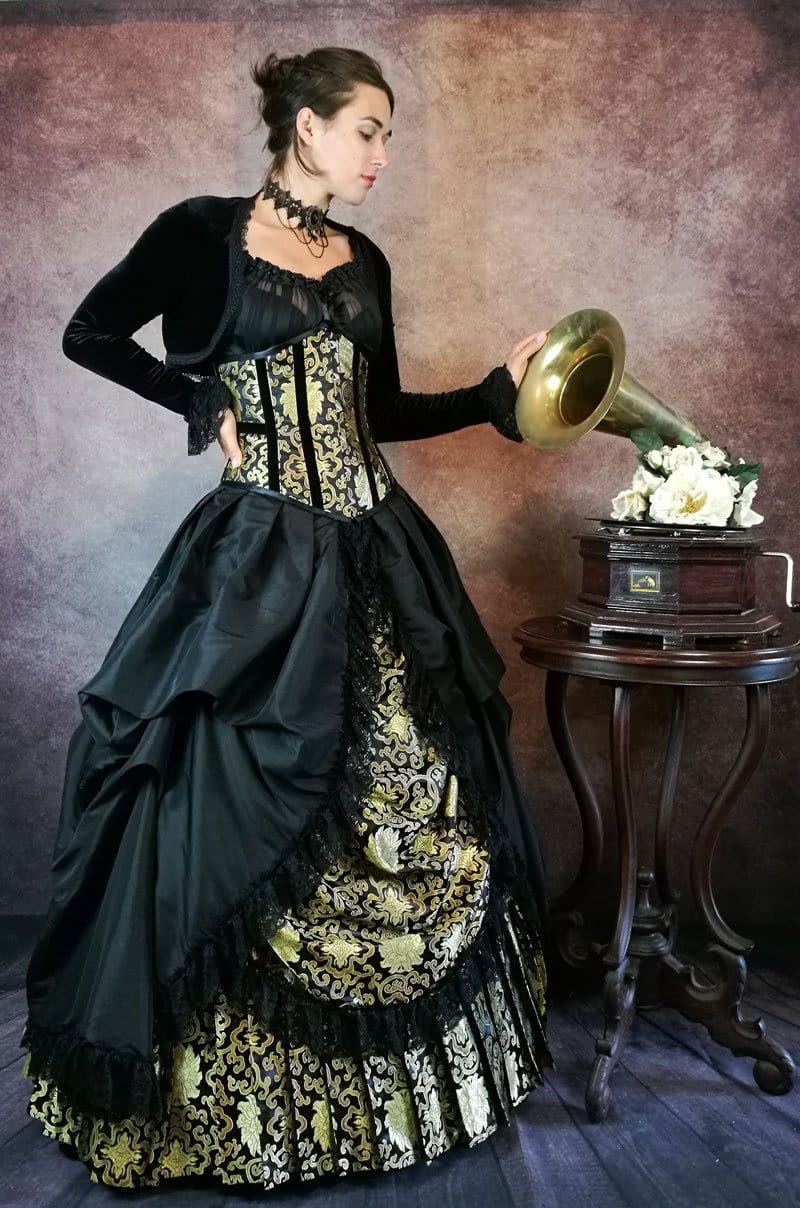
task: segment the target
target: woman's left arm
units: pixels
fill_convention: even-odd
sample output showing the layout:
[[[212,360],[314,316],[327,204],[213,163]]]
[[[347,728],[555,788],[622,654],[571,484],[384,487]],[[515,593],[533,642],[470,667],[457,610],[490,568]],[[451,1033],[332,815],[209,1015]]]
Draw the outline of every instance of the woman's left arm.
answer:
[[[391,269],[384,255],[379,252],[381,307],[383,329],[380,349],[369,367],[366,404],[371,432],[377,443],[424,438],[455,431],[475,424],[489,422],[505,437],[520,443],[523,439],[514,418],[518,385],[527,359],[518,350],[530,343],[529,355],[545,341],[546,332],[539,333],[518,345],[512,351],[520,361],[520,367],[512,360],[517,379],[507,363],[496,366],[477,384],[440,393],[415,393],[401,390],[391,300]]]

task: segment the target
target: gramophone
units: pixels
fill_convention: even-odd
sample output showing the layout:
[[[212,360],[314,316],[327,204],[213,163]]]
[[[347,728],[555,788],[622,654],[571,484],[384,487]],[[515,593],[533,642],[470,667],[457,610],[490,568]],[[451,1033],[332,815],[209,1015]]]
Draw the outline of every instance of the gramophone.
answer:
[[[578,535],[583,577],[576,602],[561,609],[562,621],[581,628],[591,641],[624,641],[626,636],[646,637],[663,646],[693,647],[719,644],[756,645],[779,634],[782,625],[776,616],[756,610],[756,557],[782,557],[787,563],[786,604],[793,610],[800,608],[792,599],[793,561],[786,552],[764,550],[750,528],[654,524],[650,522],[595,518],[595,531]],[[560,449],[594,430],[628,438],[635,427],[656,429],[666,444],[696,443],[707,439],[690,421],[642,385],[625,367],[626,347],[620,323],[606,310],[589,308],[569,314],[550,329],[546,342],[530,360],[518,391],[515,414],[519,430],[527,441],[539,449]]]

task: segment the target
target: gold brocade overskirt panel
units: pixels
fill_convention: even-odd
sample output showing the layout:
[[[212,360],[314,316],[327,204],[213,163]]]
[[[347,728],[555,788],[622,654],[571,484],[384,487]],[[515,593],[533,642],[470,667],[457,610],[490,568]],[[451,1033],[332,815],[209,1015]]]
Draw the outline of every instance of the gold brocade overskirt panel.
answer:
[[[433,1159],[455,1145],[474,1145],[490,1135],[541,1080],[541,1067],[548,1062],[544,1038],[545,976],[539,945],[510,898],[503,914],[498,959],[464,1015],[432,1042],[402,1051],[321,1057],[308,1045],[292,1045],[220,995],[192,1016],[179,1043],[160,1054],[166,1112],[160,1122],[129,1119],[111,1123],[76,1111],[46,1077],[34,1078],[28,1111],[50,1136],[73,1144],[95,1181],[122,1188],[156,1185],[175,1176],[209,1175],[229,1184],[256,1184],[268,1189],[325,1175],[396,1169]],[[436,984],[474,940],[485,919],[492,871],[489,856],[459,804],[459,782],[416,726],[404,693],[404,658],[376,622],[372,646],[381,671],[381,689],[373,711],[371,787],[361,804],[349,844],[320,880],[314,892],[285,913],[267,945],[248,956],[264,977],[281,978],[310,996],[346,1007],[408,1002]]]

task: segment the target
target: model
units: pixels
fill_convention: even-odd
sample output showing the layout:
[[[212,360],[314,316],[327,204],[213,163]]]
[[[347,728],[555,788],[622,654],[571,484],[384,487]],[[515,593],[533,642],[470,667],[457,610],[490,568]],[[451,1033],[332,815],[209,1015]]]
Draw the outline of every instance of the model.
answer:
[[[510,709],[498,686],[505,668],[466,593],[442,535],[395,478],[378,446],[485,423],[519,442],[513,407],[524,368],[547,334],[533,333],[476,386],[433,395],[400,390],[387,259],[365,233],[326,217],[331,199],[360,206],[386,166],[394,97],[375,60],[358,50],[328,47],[281,59],[272,53],[253,68],[273,159],[255,196],[193,196],[162,212],[78,306],[63,335],[67,357],[186,418],[190,454],[218,442],[227,458],[220,482],[193,507],[172,537],[95,674],[79,693],[82,718],[70,742],[52,865],[52,901],[28,968],[24,1076],[32,1082],[28,1113],[89,1167],[91,1181],[127,1189],[198,1176],[266,1188],[430,1161],[454,1146],[475,1144],[509,1121],[546,1066],[543,878],[535,830],[508,748]],[[131,335],[161,314],[166,360],[155,359]]]

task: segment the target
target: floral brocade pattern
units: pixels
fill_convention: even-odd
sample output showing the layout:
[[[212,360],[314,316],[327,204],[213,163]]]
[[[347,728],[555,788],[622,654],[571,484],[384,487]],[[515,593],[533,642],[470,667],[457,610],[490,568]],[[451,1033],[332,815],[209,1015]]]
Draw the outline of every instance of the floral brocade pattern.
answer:
[[[387,632],[374,628],[372,645],[381,674],[381,692],[373,707],[370,779],[372,788],[363,804],[350,846],[326,872],[315,892],[299,907],[286,913],[268,945],[283,966],[269,972],[302,984],[309,994],[350,1007],[410,1001],[434,985],[475,937],[483,922],[489,894],[489,858],[467,816],[459,810],[457,778],[420,734],[404,697],[404,658],[392,645]]]
[[[369,433],[365,405],[368,362],[349,338],[323,325],[304,338],[265,355],[225,362],[217,366],[217,373],[233,395],[232,405],[238,424],[257,426],[257,431],[240,430],[239,438],[244,460],[236,469],[228,461],[220,481],[254,485],[284,493],[306,504],[352,517],[374,507],[389,491],[394,478]]]
[[[499,979],[490,979],[471,1010],[436,1043],[399,1053],[322,1061],[308,1046],[290,1048],[247,1016],[235,1014],[223,994],[196,1015],[165,1063],[164,1076],[170,1088],[168,1115],[160,1122],[129,1120],[111,1123],[83,1115],[59,1100],[58,1090],[45,1079],[36,1079],[29,1113],[42,1122],[46,1135],[71,1143],[90,1170],[90,1181],[120,1188],[152,1187],[175,1177],[212,1176],[227,1184],[257,1184],[268,1190],[289,1182],[306,1182],[324,1175],[400,1169],[418,1162],[429,1162],[455,1145],[473,1145],[487,1139],[540,1082],[538,1036],[516,993]],[[528,969],[529,989],[542,1001],[543,968],[534,962]],[[509,917],[509,951],[521,942]]]

